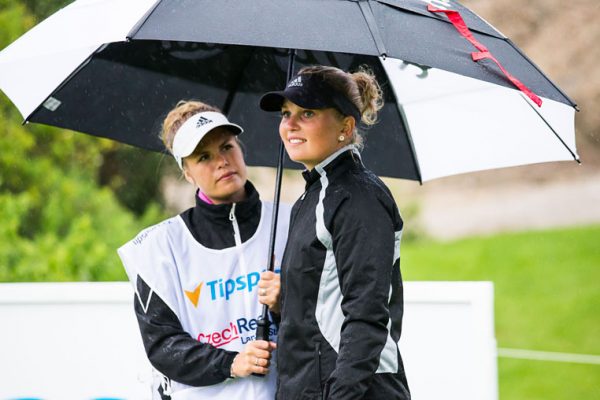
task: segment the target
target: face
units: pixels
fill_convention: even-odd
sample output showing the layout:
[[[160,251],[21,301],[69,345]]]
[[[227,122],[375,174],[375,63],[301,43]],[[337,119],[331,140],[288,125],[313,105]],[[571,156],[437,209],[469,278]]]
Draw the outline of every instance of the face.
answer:
[[[238,202],[244,200],[246,195],[244,187],[247,179],[247,171],[242,151],[240,145],[233,134],[223,127],[219,127],[214,129],[205,136],[192,154],[183,160],[185,177],[187,181],[195,185],[216,204]]]
[[[279,128],[280,136],[290,157],[294,161],[302,163],[307,169],[311,169],[336,151],[350,142],[354,119],[350,117],[341,117],[335,109],[331,108],[315,110],[306,109],[286,100],[282,107],[282,117]],[[344,135],[344,141],[339,140],[340,135]]]

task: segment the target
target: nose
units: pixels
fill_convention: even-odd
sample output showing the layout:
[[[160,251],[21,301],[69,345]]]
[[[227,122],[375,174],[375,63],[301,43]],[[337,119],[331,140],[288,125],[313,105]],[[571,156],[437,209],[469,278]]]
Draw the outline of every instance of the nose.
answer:
[[[297,129],[298,129],[298,123],[297,125],[298,119],[293,113],[285,118],[282,118],[281,125],[281,127],[285,129],[287,131],[293,131]]]
[[[219,167],[229,166],[229,162],[226,154],[222,153],[218,156]]]

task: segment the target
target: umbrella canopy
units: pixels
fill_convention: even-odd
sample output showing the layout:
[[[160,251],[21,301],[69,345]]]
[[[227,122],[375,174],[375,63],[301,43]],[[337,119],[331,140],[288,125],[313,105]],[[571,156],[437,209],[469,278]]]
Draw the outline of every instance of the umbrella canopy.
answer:
[[[366,64],[372,68],[384,90],[386,103],[377,125],[369,129],[363,157],[367,166],[380,175],[421,181],[468,171],[546,161],[577,159],[574,138],[574,103],[502,34],[460,4],[449,0],[255,0],[251,1],[169,0],[79,0],[44,21],[0,53],[0,86],[28,121],[67,128],[158,151],[163,148],[157,137],[164,114],[180,99],[197,98],[221,107],[233,121],[240,123],[250,134],[245,137],[248,165],[276,166],[278,117],[258,111],[258,99],[264,92],[281,88],[286,80],[288,64],[287,49],[297,49],[296,68],[313,64],[333,65],[348,70]],[[474,62],[471,58],[472,45],[443,13],[432,13],[429,3],[459,11],[477,43],[481,44],[524,86],[542,98],[542,107],[533,104],[496,64],[486,61]]]

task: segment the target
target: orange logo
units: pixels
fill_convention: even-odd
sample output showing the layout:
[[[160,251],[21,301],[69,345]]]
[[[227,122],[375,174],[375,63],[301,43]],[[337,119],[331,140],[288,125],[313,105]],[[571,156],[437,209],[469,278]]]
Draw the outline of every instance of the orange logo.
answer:
[[[190,291],[184,290],[184,292],[187,297],[195,307],[197,307],[203,282],[202,282],[192,291]]]

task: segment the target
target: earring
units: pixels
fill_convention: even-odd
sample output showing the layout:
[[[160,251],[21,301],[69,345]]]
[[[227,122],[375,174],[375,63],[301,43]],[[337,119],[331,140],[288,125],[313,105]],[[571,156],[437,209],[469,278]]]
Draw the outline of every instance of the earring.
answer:
[[[339,142],[343,142],[345,140],[345,136],[344,135],[340,135],[338,138],[338,139]]]

